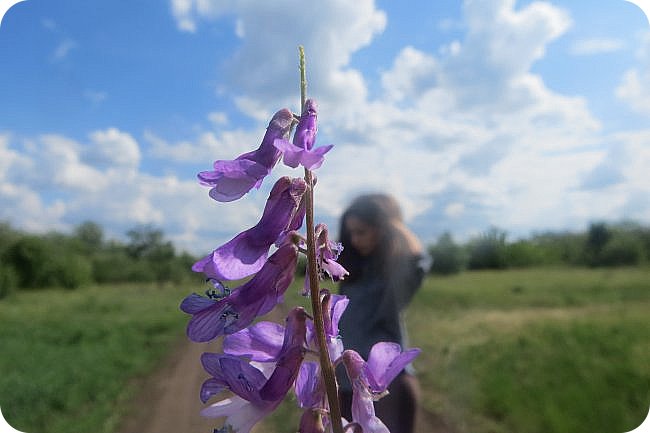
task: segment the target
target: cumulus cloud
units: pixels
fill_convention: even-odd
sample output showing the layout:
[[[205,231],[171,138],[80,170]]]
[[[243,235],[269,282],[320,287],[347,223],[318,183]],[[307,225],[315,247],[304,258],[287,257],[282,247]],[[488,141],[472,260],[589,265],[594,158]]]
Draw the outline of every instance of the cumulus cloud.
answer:
[[[223,69],[228,81],[229,92],[238,99],[238,106],[244,112],[255,117],[258,112],[257,107],[249,103],[253,95],[259,105],[275,107],[290,106],[298,112],[300,107],[295,107],[298,73],[297,46],[303,44],[308,54],[308,68],[311,94],[319,94],[322,112],[340,113],[340,107],[362,103],[367,94],[366,84],[361,72],[350,67],[350,57],[356,51],[370,43],[375,36],[383,31],[387,22],[386,14],[376,8],[373,0],[363,0],[352,2],[330,0],[319,4],[318,13],[305,14],[303,4],[294,0],[267,2],[234,1],[224,2],[200,0],[172,0],[172,12],[180,29],[195,31],[200,20],[213,19],[227,15],[235,17],[237,34],[241,39],[241,45],[234,54],[223,62]]]
[[[532,68],[552,43],[566,33],[573,23],[566,10],[540,1],[516,7],[514,0],[467,0],[455,29],[465,30],[457,39],[431,52],[405,45],[381,73],[377,95],[369,96],[367,77],[352,66],[352,56],[383,32],[389,21],[371,0],[353,2],[329,1],[319,5],[319,14],[305,15],[301,3],[287,0],[267,4],[247,1],[171,0],[171,10],[181,31],[198,32],[205,20],[230,19],[240,41],[233,54],[222,61],[222,93],[256,124],[247,130],[232,127],[225,112],[205,113],[209,126],[184,140],[169,140],[154,131],[144,131],[142,147],[131,134],[114,128],[92,132],[84,143],[59,135],[31,137],[19,140],[9,136],[0,137],[1,204],[14,203],[19,194],[25,195],[25,220],[37,221],[39,211],[51,219],[50,225],[65,226],[89,218],[108,223],[122,233],[137,223],[155,223],[182,246],[201,253],[258,219],[272,180],[245,199],[225,206],[211,201],[193,177],[147,175],[140,167],[142,158],[153,158],[158,164],[203,164],[206,170],[215,159],[231,159],[258,146],[272,111],[285,105],[297,111],[297,44],[306,45],[310,91],[321,104],[319,144],[335,143],[336,147],[318,173],[316,212],[330,224],[357,193],[382,190],[397,196],[410,223],[427,242],[448,229],[465,236],[494,224],[521,233],[532,228],[571,228],[583,225],[591,218],[625,214],[650,218],[648,206],[637,199],[649,193],[645,173],[650,161],[643,144],[650,139],[646,133],[601,136],[601,125],[589,110],[585,98],[553,92]],[[619,87],[619,96],[631,104],[643,103],[633,95],[646,79],[644,70],[637,67]],[[276,176],[295,172],[279,167]]]
[[[194,177],[183,179],[173,175],[153,176],[139,169],[140,154],[138,142],[129,133],[113,128],[91,132],[87,142],[82,142],[57,134],[48,134],[35,137],[20,137],[6,133],[0,135],[0,220],[8,221],[20,228],[41,232],[54,229],[66,231],[85,220],[93,220],[105,226],[109,237],[123,238],[126,231],[138,224],[152,224],[163,229],[168,237],[180,248],[197,253],[205,253],[247,224],[253,225],[261,212],[265,197],[262,191],[252,200],[234,204],[226,209],[219,209],[218,204],[209,198],[207,188],[200,186]]]
[[[349,65],[353,54],[382,32],[388,22],[385,14],[370,1],[351,4],[329,3],[323,6],[317,20],[293,15],[301,7],[253,6],[235,0],[199,14],[197,2],[192,2],[194,23],[230,12],[238,23],[241,44],[229,62],[226,86],[237,90],[232,96],[240,110],[255,118],[269,118],[266,108],[296,93],[296,55],[292,48],[304,41],[308,55],[311,94],[321,99],[321,135],[335,138],[336,147],[319,173],[317,210],[327,219],[334,220],[355,194],[382,189],[398,196],[410,221],[424,235],[452,228],[467,232],[492,225],[504,225],[516,231],[533,227],[564,228],[586,223],[589,216],[606,214],[617,206],[596,199],[607,183],[627,185],[631,178],[618,179],[624,159],[603,165],[606,151],[600,123],[589,111],[585,97],[564,95],[548,88],[541,77],[531,71],[534,63],[544,57],[548,46],[566,33],[573,23],[566,10],[542,1],[516,7],[514,0],[466,0],[462,19],[453,25],[465,33],[432,53],[407,45],[400,50],[389,67],[380,74],[381,92],[373,100],[367,92],[366,77]],[[574,43],[574,49],[584,54],[619,49],[614,40]],[[250,28],[265,29],[250,33]]]
[[[219,159],[232,159],[239,155],[254,149],[260,145],[265,130],[261,123],[256,130],[245,131],[240,129],[234,130],[222,130],[217,133],[210,131],[202,131],[194,138],[173,143],[168,142],[151,131],[144,131],[144,140],[149,143],[148,154],[155,159],[177,163],[196,163],[209,165],[213,161]],[[270,116],[264,120],[269,121]]]
[[[139,146],[135,139],[129,134],[118,130],[115,128],[111,128],[101,131],[96,131],[90,134],[90,141],[84,153],[84,159],[92,165],[99,168],[105,168],[109,167],[116,168],[133,169],[138,167],[141,158],[141,154]]]

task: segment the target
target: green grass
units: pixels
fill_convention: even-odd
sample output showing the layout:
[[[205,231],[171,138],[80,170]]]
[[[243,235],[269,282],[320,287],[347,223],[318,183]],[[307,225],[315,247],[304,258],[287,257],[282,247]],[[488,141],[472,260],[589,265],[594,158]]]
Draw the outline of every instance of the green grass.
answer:
[[[123,413],[125,403],[135,391],[132,379],[147,373],[154,363],[170,350],[173,341],[183,334],[185,318],[177,307],[184,294],[183,290],[143,285],[126,285],[83,288],[75,291],[45,290],[15,293],[0,302],[0,406],[7,421],[18,430],[33,433],[109,433],[114,431]]]
[[[626,432],[638,426],[647,414],[650,398],[650,269],[633,268],[611,270],[545,269],[466,273],[455,276],[429,278],[415,299],[409,312],[408,322],[413,344],[422,348],[424,352],[416,362],[422,387],[424,409],[441,414],[458,432],[485,433],[515,432],[519,433]]]
[[[584,432],[623,433],[636,427],[646,416],[650,401],[650,268],[597,270],[560,268],[465,273],[448,277],[428,277],[411,306],[407,317],[412,345],[424,349],[415,363],[421,383],[423,409],[440,414],[456,433],[563,433]],[[178,311],[178,303],[192,289],[134,286],[94,287],[71,291],[49,290],[15,293],[0,302],[0,404],[4,416],[16,429],[32,433],[113,433],[135,388],[133,378],[145,375],[183,333],[187,318]],[[290,397],[266,423],[263,431],[294,432],[300,413]],[[299,279],[287,293],[287,306],[306,302],[297,295],[301,283]]]

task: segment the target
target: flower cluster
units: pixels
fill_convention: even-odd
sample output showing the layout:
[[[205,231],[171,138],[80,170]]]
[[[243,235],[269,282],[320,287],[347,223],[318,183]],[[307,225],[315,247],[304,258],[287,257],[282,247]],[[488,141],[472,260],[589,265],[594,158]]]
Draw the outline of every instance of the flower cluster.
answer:
[[[378,343],[373,348],[366,363],[357,352],[345,350],[339,335],[338,322],[348,303],[348,298],[312,286],[306,277],[304,292],[318,295],[321,330],[316,325],[318,317],[311,316],[301,307],[290,309],[284,325],[256,320],[282,302],[284,294],[293,281],[299,253],[313,249],[318,282],[328,276],[335,282],[345,278],[347,271],[335,261],[343,247],[329,239],[327,227],[323,224],[306,228],[313,231],[313,245],[300,233],[308,206],[307,196],[314,186],[310,175],[303,178],[280,177],[273,185],[260,219],[256,225],[240,233],[194,264],[192,268],[213,285],[203,296],[193,292],[182,301],[180,309],[191,316],[187,328],[187,336],[195,342],[206,342],[223,336],[223,353],[204,353],[201,358],[203,367],[210,375],[200,390],[200,399],[205,403],[227,390],[231,394],[205,408],[201,415],[213,418],[225,418],[225,425],[240,433],[248,433],[256,423],[274,410],[292,388],[303,411],[299,432],[322,433],[335,430],[334,425],[347,425],[348,431],[376,433],[389,431],[374,414],[373,401],[385,394],[388,384],[418,353],[418,349],[403,351],[394,343]],[[222,203],[237,200],[262,183],[281,158],[288,167],[303,166],[307,173],[320,167],[332,145],[314,147],[317,131],[317,106],[314,100],[306,100],[291,143],[288,139],[296,117],[286,108],[275,113],[258,148],[229,161],[217,160],[212,170],[199,173],[200,183],[211,187],[209,196]],[[353,419],[349,421],[332,419],[326,389],[330,386],[321,374],[323,366],[310,358],[321,350],[319,341],[324,341],[329,362],[344,364],[353,387]],[[227,282],[248,278],[247,282],[231,289],[226,286]]]

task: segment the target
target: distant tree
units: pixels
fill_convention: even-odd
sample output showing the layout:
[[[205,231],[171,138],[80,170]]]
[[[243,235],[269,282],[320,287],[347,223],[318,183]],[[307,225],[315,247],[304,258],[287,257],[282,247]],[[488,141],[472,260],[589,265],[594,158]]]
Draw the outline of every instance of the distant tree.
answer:
[[[51,274],[53,268],[51,259],[54,255],[51,246],[41,237],[29,235],[18,240],[5,252],[3,262],[7,263],[14,269],[19,287],[28,288],[42,287],[48,285],[52,282]]]
[[[77,226],[74,231],[74,235],[80,242],[85,250],[90,252],[97,251],[103,246],[104,234],[102,227],[97,223],[90,221],[85,221]]]
[[[532,240],[522,240],[507,244],[505,250],[505,259],[507,267],[528,267],[546,264],[545,258],[542,249]]]
[[[131,229],[126,233],[129,238],[129,242],[127,246],[127,251],[130,256],[137,259],[144,258],[148,258],[159,259],[174,257],[174,249],[172,243],[164,240],[164,234],[162,230],[154,228],[152,225],[142,225]]]
[[[461,271],[464,265],[463,249],[455,243],[452,236],[449,232],[444,232],[437,240],[436,244],[429,248],[429,252],[433,261],[430,270],[433,273],[446,275],[456,273]]]
[[[506,232],[505,232],[493,226],[486,232],[470,242],[468,246],[469,250],[468,269],[502,269],[507,266],[506,253]]]
[[[605,246],[610,239],[612,235],[610,230],[605,223],[599,222],[597,223],[591,223],[588,230],[585,246],[585,259],[586,263],[592,266],[600,266],[601,254]]]
[[[157,229],[150,225],[143,225],[131,230],[127,233],[130,239],[127,249],[130,256],[135,259],[146,263],[152,278],[151,279],[159,282],[176,280],[179,270],[178,261],[175,260],[175,250],[171,241],[165,241],[163,230]]]

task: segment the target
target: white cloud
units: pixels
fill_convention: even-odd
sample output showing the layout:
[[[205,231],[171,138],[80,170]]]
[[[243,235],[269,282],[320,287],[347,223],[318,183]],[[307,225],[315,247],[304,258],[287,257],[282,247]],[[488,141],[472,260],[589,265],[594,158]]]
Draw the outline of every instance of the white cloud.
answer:
[[[212,161],[219,159],[232,159],[259,146],[264,133],[264,127],[260,127],[253,131],[234,130],[222,130],[217,134],[207,131],[199,133],[197,137],[192,140],[184,140],[172,144],[150,131],[145,131],[144,139],[150,144],[148,154],[153,157],[160,160],[168,160],[174,163],[204,163],[207,170]]]
[[[431,53],[407,45],[398,53],[389,69],[381,74],[382,93],[374,100],[369,99],[364,75],[350,67],[350,57],[382,31],[388,20],[371,2],[323,5],[318,20],[296,20],[291,11],[299,8],[250,7],[241,2],[230,2],[231,11],[244,29],[255,28],[265,29],[253,35],[243,31],[242,45],[231,60],[227,84],[239,90],[234,96],[240,110],[260,120],[269,118],[268,107],[297,92],[296,53],[290,48],[302,42],[307,48],[310,92],[321,101],[321,133],[335,139],[336,148],[328,155],[326,163],[319,171],[317,212],[332,222],[356,193],[383,190],[398,196],[411,222],[429,233],[457,227],[476,231],[492,225],[507,225],[515,230],[544,227],[559,228],[585,223],[589,216],[604,214],[616,207],[596,199],[601,191],[585,189],[587,178],[598,169],[604,154],[599,122],[590,112],[585,98],[560,94],[549,89],[540,76],[531,72],[533,64],[544,56],[548,45],[563,35],[573,23],[566,11],[543,1],[516,8],[514,0],[467,0],[464,7],[464,21],[454,26],[466,30],[465,35]],[[232,158],[239,153],[233,152],[223,157]]]
[[[306,45],[309,93],[318,98],[321,106],[319,144],[336,143],[318,174],[316,207],[319,218],[332,223],[356,193],[384,190],[398,197],[407,217],[423,238],[432,239],[444,230],[476,232],[492,225],[523,232],[532,228],[580,228],[591,218],[622,215],[650,217],[650,209],[637,198],[649,195],[646,177],[650,159],[645,145],[650,139],[648,132],[602,137],[598,120],[590,113],[585,98],[554,92],[531,70],[550,44],[568,31],[572,21],[565,11],[548,3],[534,2],[518,8],[513,0],[467,0],[463,20],[454,28],[467,30],[459,39],[428,51],[407,46],[400,50],[382,74],[378,97],[370,98],[365,75],[352,67],[351,58],[383,31],[389,21],[371,0],[353,2],[329,1],[319,5],[319,14],[303,14],[304,4],[286,0],[272,3],[239,1],[172,0],[171,7],[179,29],[198,32],[203,20],[230,19],[241,40],[233,55],[224,59],[221,85],[238,109],[260,123],[248,130],[238,129],[223,112],[206,113],[209,127],[181,141],[168,140],[154,131],[144,132],[144,157],[154,158],[158,164],[202,163],[207,171],[215,159],[231,159],[258,146],[272,112],[284,105],[297,109],[297,44]],[[15,207],[28,223],[64,227],[89,218],[108,224],[120,235],[137,223],[155,223],[183,247],[196,252],[205,251],[257,221],[273,179],[241,201],[226,205],[213,202],[191,174],[186,180],[173,175],[158,176],[142,173],[140,145],[129,133],[113,128],[91,133],[86,144],[59,135],[41,136],[17,142],[11,135],[0,136],[0,208]],[[631,104],[643,102],[634,93],[644,90],[645,70],[637,68],[621,84],[618,95]],[[285,168],[278,168],[274,176],[291,172]]]
[[[352,2],[330,0],[319,4],[318,13],[304,14],[304,4],[294,0],[268,2],[232,1],[228,2],[188,1],[172,0],[173,14],[180,28],[196,30],[198,20],[213,19],[226,15],[235,17],[237,33],[241,40],[241,45],[231,58],[226,59],[223,63],[225,77],[228,81],[228,86],[224,86],[238,101],[239,108],[248,115],[257,116],[258,110],[248,102],[252,98],[265,107],[272,107],[271,112],[286,105],[297,111],[298,73],[297,46],[302,45],[306,48],[310,94],[318,94],[323,113],[346,115],[340,107],[361,103],[365,99],[367,92],[365,81],[359,71],[349,68],[350,57],[354,52],[370,43],[375,35],[383,32],[387,21],[385,13],[377,9],[373,0],[363,0]]]
[[[621,100],[627,103],[632,110],[642,115],[650,116],[650,32],[646,32],[639,37],[639,45],[636,54],[639,63],[638,67],[631,68],[625,71],[618,86],[615,91],[616,96]]]
[[[107,92],[100,91],[88,89],[89,90],[84,91],[83,96],[89,101],[90,101],[93,106],[96,106],[100,104],[106,100],[108,96]]]
[[[141,172],[138,167],[139,153],[135,151],[137,144],[128,133],[112,128],[91,133],[90,143],[81,143],[61,135],[44,135],[33,138],[19,138],[10,134],[0,134],[0,220],[10,221],[14,226],[33,231],[42,232],[53,229],[66,231],[85,220],[94,220],[107,228],[107,236],[123,238],[126,231],[137,225],[150,223],[162,228],[167,236],[180,248],[197,253],[204,253],[242,229],[242,225],[252,226],[259,218],[271,181],[265,183],[262,191],[254,193],[250,199],[226,206],[209,199],[208,188],[200,186],[195,178],[181,179],[174,175],[155,176]],[[87,159],[89,146],[97,158]]]
[[[66,38],[58,44],[52,54],[52,60],[56,62],[62,61],[67,58],[70,52],[78,46],[77,42],[69,38]]]
[[[574,41],[569,48],[569,52],[574,55],[583,56],[617,52],[625,48],[625,44],[623,40],[610,38],[591,38],[587,39],[582,39]]]
[[[132,169],[137,168],[140,162],[141,156],[139,145],[131,135],[120,131],[115,128],[111,128],[101,131],[96,131],[90,134],[90,143],[87,149],[84,153],[84,159],[95,167],[102,168],[112,167],[117,168]]]
[[[641,71],[637,69],[632,69],[625,72],[619,85],[616,90],[616,96],[620,99],[628,103],[632,110],[645,115],[650,115],[650,70],[646,71]]]
[[[406,98],[413,99],[417,98],[423,90],[429,89],[435,85],[439,74],[437,62],[434,58],[412,47],[406,47],[399,54],[395,60],[392,69],[384,73],[381,78],[382,84],[385,92],[390,99],[396,101],[400,101]]]
[[[217,112],[212,112],[207,115],[208,120],[215,126],[221,127],[226,125],[230,122],[229,121],[227,113],[219,111]]]

